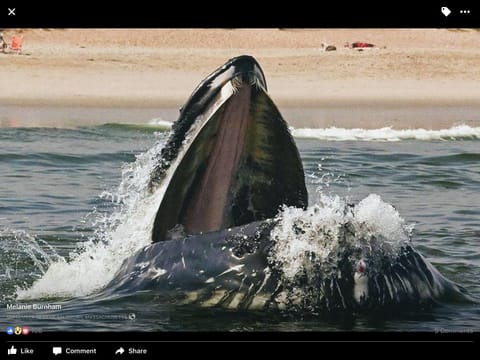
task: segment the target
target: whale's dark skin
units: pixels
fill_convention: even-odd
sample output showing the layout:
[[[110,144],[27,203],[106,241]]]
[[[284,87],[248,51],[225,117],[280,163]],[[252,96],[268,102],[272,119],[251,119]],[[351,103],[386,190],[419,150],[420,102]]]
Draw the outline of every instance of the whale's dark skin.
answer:
[[[196,305],[204,307],[215,306],[237,309],[272,309],[281,310],[290,309],[314,311],[354,311],[359,312],[400,307],[404,309],[424,309],[432,306],[443,300],[465,301],[468,297],[464,289],[445,278],[410,245],[404,246],[394,264],[389,258],[363,259],[368,270],[362,276],[366,276],[367,284],[362,297],[355,296],[358,257],[354,255],[355,248],[345,246],[338,262],[339,272],[333,276],[326,276],[314,268],[311,274],[300,276],[293,281],[285,281],[280,267],[271,260],[272,244],[270,233],[277,221],[268,220],[201,235],[193,235],[185,238],[160,242],[147,246],[125,261],[121,270],[108,287],[109,292],[128,293],[148,290],[160,295],[171,303]],[[373,271],[372,261],[378,265]],[[345,237],[350,233],[345,227]]]
[[[240,56],[229,61],[206,78],[195,90],[181,112],[151,174],[150,191],[160,193],[158,210],[153,220],[151,236],[152,243],[125,260],[121,269],[103,292],[129,293],[139,291],[152,291],[177,304],[196,304],[202,306],[220,306],[237,309],[296,309],[320,311],[344,310],[353,311],[395,307],[424,308],[446,299],[466,300],[467,296],[464,289],[444,277],[409,244],[404,244],[394,258],[376,254],[364,255],[356,244],[356,234],[349,224],[341,224],[339,243],[343,245],[336,255],[335,271],[325,274],[312,253],[309,272],[287,279],[273,252],[274,240],[270,235],[281,219],[277,216],[282,205],[305,209],[309,205],[301,159],[286,122],[267,93],[265,77],[257,61],[249,56]]]

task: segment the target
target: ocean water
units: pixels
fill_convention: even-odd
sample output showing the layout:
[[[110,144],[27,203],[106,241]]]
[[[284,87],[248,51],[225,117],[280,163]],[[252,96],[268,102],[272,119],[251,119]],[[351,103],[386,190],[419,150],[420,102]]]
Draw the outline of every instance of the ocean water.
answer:
[[[147,292],[98,298],[95,294],[111,280],[125,258],[149,243],[147,217],[151,211],[145,190],[154,157],[168,136],[168,123],[156,121],[145,125],[112,124],[70,128],[0,128],[0,322],[2,326],[20,324],[29,326],[32,331],[143,331],[183,330],[188,331],[329,331],[342,330],[365,331],[480,331],[480,305],[471,302],[443,304],[433,309],[387,315],[369,314],[330,317],[316,314],[225,310],[172,305]],[[311,206],[322,201],[334,207],[337,201],[368,204],[391,204],[395,209],[382,220],[396,219],[412,228],[412,244],[448,278],[465,287],[473,298],[480,298],[480,127],[458,126],[435,131],[382,129],[292,129],[304,165]],[[44,309],[8,310],[8,304],[44,306]]]

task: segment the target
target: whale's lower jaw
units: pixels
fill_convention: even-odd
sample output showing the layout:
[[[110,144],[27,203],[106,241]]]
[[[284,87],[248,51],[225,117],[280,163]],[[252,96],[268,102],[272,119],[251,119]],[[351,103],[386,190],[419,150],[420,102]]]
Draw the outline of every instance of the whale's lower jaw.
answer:
[[[177,149],[167,176],[162,179],[160,187],[164,193],[159,205],[152,232],[152,242],[171,239],[180,236],[214,231],[274,217],[282,205],[306,208],[308,204],[303,168],[298,150],[286,124],[279,111],[262,86],[263,82],[250,72],[243,73],[236,71],[234,77],[222,85],[211,99],[196,110],[196,119],[186,134],[181,147]],[[172,137],[177,135],[174,130]]]

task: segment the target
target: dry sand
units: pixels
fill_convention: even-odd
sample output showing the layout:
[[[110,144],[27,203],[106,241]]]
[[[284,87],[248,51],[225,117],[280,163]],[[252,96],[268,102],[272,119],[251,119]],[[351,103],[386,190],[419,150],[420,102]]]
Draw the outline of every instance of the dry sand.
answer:
[[[255,56],[262,66],[266,75],[270,93],[275,102],[293,118],[294,125],[320,127],[333,125],[351,127],[375,127],[386,125],[401,127],[441,127],[456,123],[480,124],[480,31],[469,29],[322,29],[315,30],[291,29],[184,29],[180,30],[88,29],[12,29],[3,32],[7,40],[14,34],[24,35],[24,54],[0,54],[0,106],[4,112],[48,106],[86,108],[177,108],[182,105],[196,85],[210,72],[233,56],[248,54]],[[359,51],[343,47],[345,42],[364,41],[374,43],[376,48]],[[338,51],[326,52],[321,50],[321,42],[335,45]]]

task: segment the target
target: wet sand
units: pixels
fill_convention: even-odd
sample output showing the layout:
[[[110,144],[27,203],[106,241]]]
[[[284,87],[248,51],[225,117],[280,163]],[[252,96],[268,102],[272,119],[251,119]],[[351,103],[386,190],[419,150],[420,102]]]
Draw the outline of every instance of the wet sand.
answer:
[[[14,34],[24,35],[24,54],[0,54],[0,124],[4,126],[31,125],[35,119],[46,126],[62,126],[63,122],[144,122],[152,118],[176,119],[176,110],[182,105],[196,85],[209,73],[229,58],[242,54],[255,55],[265,71],[270,94],[291,124],[297,127],[325,127],[329,126],[375,128],[383,126],[441,128],[460,123],[480,126],[480,32],[475,30],[419,29],[355,29],[287,30],[269,29],[207,30],[195,29],[169,30],[69,29],[65,30],[13,29],[3,32],[7,40]],[[374,43],[376,48],[359,51],[344,47],[344,42],[364,41]],[[320,43],[334,44],[338,51],[323,52]]]

